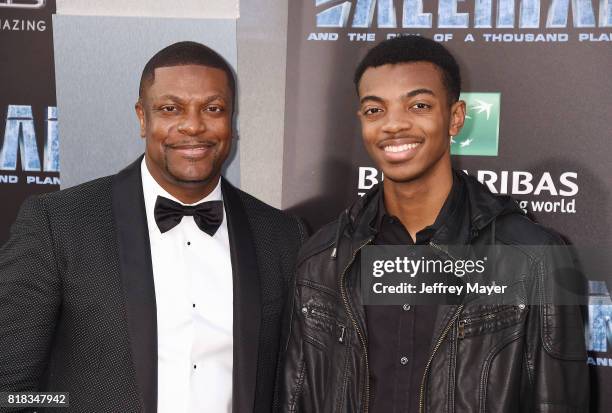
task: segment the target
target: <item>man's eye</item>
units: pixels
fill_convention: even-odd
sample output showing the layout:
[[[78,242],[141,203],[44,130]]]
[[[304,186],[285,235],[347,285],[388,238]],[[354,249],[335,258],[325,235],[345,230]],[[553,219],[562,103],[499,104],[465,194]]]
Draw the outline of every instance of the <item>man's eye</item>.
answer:
[[[417,103],[413,105],[413,108],[420,110],[425,110],[431,108],[431,105],[424,103]]]
[[[365,109],[364,114],[365,115],[371,115],[378,114],[382,112],[382,109],[378,108],[374,107],[376,108],[369,108]]]
[[[219,113],[217,112],[222,112],[224,111],[223,107],[214,105],[213,105],[206,107],[206,111],[210,112]]]
[[[176,106],[172,105],[165,105],[160,108],[161,111],[166,112],[175,112],[177,110]]]

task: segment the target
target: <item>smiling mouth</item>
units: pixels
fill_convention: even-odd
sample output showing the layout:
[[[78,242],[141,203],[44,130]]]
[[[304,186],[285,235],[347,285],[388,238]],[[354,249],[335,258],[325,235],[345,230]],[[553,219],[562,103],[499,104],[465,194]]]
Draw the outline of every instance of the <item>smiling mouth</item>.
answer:
[[[380,143],[379,148],[383,153],[383,159],[387,162],[394,164],[402,163],[411,161],[415,157],[416,157],[424,141],[411,139],[410,140],[402,139],[390,139]]]
[[[385,145],[383,148],[384,151],[388,153],[399,153],[409,151],[411,151],[415,149],[421,144],[420,142],[416,142],[416,143],[405,144],[399,145]]]
[[[200,144],[176,145],[168,145],[167,148],[173,151],[175,151],[187,157],[199,157],[204,156],[214,148],[214,143],[202,143]]]

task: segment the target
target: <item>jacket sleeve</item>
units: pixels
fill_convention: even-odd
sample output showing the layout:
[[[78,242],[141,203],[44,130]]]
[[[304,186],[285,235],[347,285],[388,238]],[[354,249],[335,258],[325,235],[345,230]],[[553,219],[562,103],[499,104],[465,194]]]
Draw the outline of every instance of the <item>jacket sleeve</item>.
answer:
[[[522,383],[531,389],[529,400],[530,407],[523,411],[571,413],[589,412],[589,373],[586,361],[585,334],[582,308],[578,302],[572,303],[562,298],[571,277],[575,286],[574,292],[579,291],[582,280],[576,272],[566,270],[572,267],[571,260],[561,247],[552,247],[553,254],[546,254],[546,258],[536,264],[540,287],[543,292],[540,305],[532,306],[528,321],[527,353],[524,360],[527,373],[527,383]]]
[[[39,389],[40,381],[46,367],[60,302],[60,284],[49,223],[45,209],[45,196],[31,198],[25,201],[11,230],[11,236],[0,252],[0,391],[35,391]]]

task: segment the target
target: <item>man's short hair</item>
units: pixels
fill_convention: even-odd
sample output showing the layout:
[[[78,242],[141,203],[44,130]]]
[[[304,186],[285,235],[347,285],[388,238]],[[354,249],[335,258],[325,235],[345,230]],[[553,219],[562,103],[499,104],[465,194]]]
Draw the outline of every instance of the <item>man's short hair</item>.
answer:
[[[158,52],[148,61],[143,70],[140,81],[139,90],[139,97],[143,98],[144,89],[154,82],[154,72],[156,68],[176,66],[193,65],[197,65],[215,68],[222,70],[226,73],[227,78],[232,97],[232,102],[235,102],[235,94],[236,84],[233,72],[231,67],[222,56],[210,48],[202,44],[191,41],[182,41],[168,46]]]
[[[383,41],[368,51],[357,67],[354,77],[354,82],[357,89],[364,72],[369,68],[373,68],[389,64],[393,64],[417,62],[429,62],[437,66],[442,71],[442,79],[447,91],[450,105],[459,99],[461,88],[461,80],[459,67],[455,59],[446,48],[437,42],[420,36],[411,35],[397,37]]]

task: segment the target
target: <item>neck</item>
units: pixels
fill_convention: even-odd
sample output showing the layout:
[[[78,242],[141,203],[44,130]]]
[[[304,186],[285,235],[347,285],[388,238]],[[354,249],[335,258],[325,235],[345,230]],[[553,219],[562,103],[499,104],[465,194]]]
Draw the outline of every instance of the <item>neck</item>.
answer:
[[[449,162],[439,169],[408,182],[398,182],[387,179],[383,180],[385,206],[389,214],[397,217],[402,223],[414,240],[416,239],[416,233],[435,222],[451,190],[453,182],[452,169]]]

